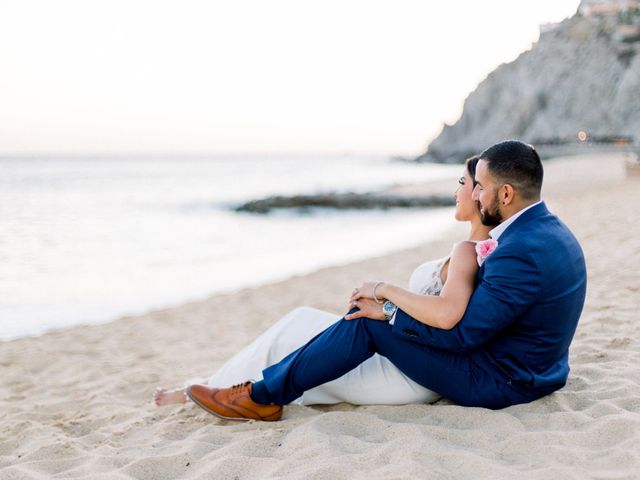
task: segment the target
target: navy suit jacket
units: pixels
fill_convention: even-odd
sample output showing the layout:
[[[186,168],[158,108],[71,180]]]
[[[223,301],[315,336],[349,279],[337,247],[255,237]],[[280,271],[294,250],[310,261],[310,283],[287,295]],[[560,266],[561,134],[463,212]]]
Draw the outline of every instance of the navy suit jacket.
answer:
[[[584,303],[586,288],[586,267],[582,250],[572,233],[556,216],[550,213],[543,202],[522,213],[499,237],[497,247],[484,262],[478,273],[478,282],[462,320],[451,331],[434,328],[417,321],[401,310],[397,311],[392,333],[404,339],[440,349],[469,355],[474,362],[498,381],[507,383],[532,400],[563,387],[569,374],[568,352]]]

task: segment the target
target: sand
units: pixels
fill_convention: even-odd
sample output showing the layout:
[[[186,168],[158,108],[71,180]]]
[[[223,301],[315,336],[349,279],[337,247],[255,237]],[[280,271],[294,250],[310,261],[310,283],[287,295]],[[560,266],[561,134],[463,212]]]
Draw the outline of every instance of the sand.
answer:
[[[287,407],[282,422],[222,422],[191,404],[158,408],[150,402],[155,385],[180,385],[186,378],[208,375],[287,311],[304,304],[343,314],[349,291],[363,280],[383,278],[405,285],[413,268],[426,260],[446,254],[454,241],[465,236],[464,225],[455,225],[443,238],[416,248],[267,285],[114,322],[0,343],[0,476],[1,480],[54,478],[219,479],[277,478],[310,479],[364,478],[369,479],[451,478],[602,479],[640,478],[640,212],[640,178],[625,178],[622,155],[597,155],[547,161],[544,196],[549,207],[569,225],[582,244],[587,258],[589,281],[586,305],[571,350],[571,373],[566,387],[542,400],[497,411],[456,406],[445,400],[432,405]]]

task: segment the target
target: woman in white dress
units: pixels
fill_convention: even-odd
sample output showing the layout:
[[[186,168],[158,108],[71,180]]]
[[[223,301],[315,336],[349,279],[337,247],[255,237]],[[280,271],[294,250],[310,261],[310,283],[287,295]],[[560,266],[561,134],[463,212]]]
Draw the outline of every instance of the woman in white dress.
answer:
[[[190,379],[184,386],[201,383],[219,387],[235,385],[249,379],[262,379],[262,370],[276,363],[340,319],[338,315],[308,307],[300,307],[290,312],[229,360],[214,374],[208,379]],[[439,398],[438,394],[423,387],[406,376],[385,357],[376,354],[356,368],[339,378],[307,391],[293,403],[306,405],[319,404],[333,404],[343,402],[361,405],[372,404],[387,404],[392,405],[433,402]],[[482,224],[479,206],[472,198],[477,157],[472,157],[466,161],[464,173],[454,194],[456,201],[455,219],[459,221],[467,221],[470,225],[469,242],[477,242],[487,239],[490,228]],[[421,295],[438,296],[446,282],[451,256],[427,262],[416,268],[409,281],[409,292]],[[184,389],[168,390],[158,388],[152,397],[158,406],[187,402]],[[453,324],[443,327],[434,319],[434,327],[452,328]],[[362,289],[372,289],[372,282],[363,284]],[[467,304],[460,306],[460,318]],[[352,300],[358,296],[351,295]]]

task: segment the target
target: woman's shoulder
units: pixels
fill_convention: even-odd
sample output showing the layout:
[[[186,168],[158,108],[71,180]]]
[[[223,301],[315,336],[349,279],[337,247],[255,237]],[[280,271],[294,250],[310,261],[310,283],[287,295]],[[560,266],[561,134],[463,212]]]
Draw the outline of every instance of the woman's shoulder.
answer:
[[[461,241],[454,244],[451,254],[451,261],[456,263],[461,262],[469,262],[476,263],[477,261],[476,242],[467,240]]]
[[[469,240],[465,240],[454,243],[451,255],[453,256],[454,254],[463,255],[471,253],[475,256],[476,254],[476,248],[477,242]]]

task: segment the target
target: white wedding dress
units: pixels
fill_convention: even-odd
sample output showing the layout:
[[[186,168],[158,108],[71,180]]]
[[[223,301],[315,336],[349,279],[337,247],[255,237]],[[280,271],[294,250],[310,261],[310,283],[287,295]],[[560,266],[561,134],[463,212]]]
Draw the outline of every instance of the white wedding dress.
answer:
[[[229,360],[213,375],[207,380],[201,379],[192,379],[185,384],[206,383],[212,387],[226,387],[249,380],[262,380],[262,370],[276,363],[340,319],[339,315],[308,307],[300,307],[290,312]],[[410,379],[386,358],[378,354],[373,356],[348,373],[339,378],[307,391],[292,403],[307,405],[318,404],[333,404],[343,402],[359,405],[376,404],[397,405],[415,403],[429,403],[437,400],[440,396]],[[409,287],[412,292],[427,295],[439,295],[442,288],[441,271],[448,257],[424,263],[415,270],[410,278]]]

